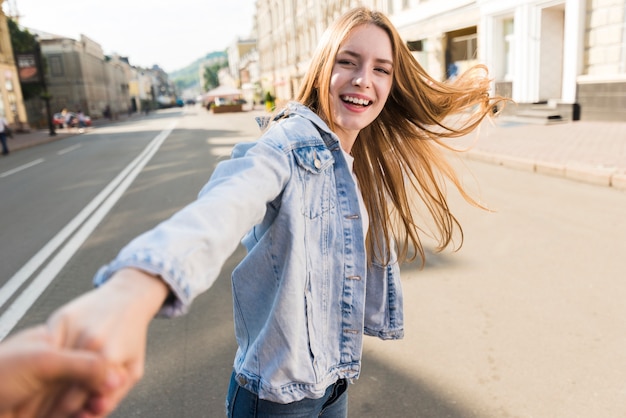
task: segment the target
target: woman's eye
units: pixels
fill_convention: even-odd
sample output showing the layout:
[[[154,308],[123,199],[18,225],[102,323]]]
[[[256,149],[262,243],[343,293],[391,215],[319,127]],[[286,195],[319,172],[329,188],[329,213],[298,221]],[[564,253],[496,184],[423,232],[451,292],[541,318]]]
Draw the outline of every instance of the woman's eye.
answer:
[[[348,60],[344,60],[340,59],[339,61],[338,59],[338,63],[341,65],[351,65],[352,63],[352,62]]]
[[[385,68],[376,68],[375,71],[384,73],[385,74],[391,74],[391,71]]]

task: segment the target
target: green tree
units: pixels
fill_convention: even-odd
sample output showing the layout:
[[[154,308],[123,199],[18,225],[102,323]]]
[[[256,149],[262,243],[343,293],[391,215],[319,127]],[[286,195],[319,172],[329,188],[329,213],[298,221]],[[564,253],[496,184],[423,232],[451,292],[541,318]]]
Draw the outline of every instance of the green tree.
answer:
[[[170,79],[174,82],[179,91],[183,91],[189,89],[197,89],[199,92],[204,86],[204,68],[205,62],[215,62],[222,61],[227,59],[227,55],[225,51],[214,51],[196,60],[190,64],[178,70],[172,72],[168,74]]]
[[[204,80],[204,84],[203,86],[205,91],[207,91],[217,87],[219,84],[219,79],[218,74],[219,70],[228,66],[228,62],[223,64],[215,64],[211,66],[204,68],[204,72],[203,76]]]
[[[15,21],[9,18],[7,20],[10,36],[12,48],[14,53],[29,52],[34,52],[37,47],[37,39],[27,30],[21,30]],[[23,99],[27,100],[35,97],[39,97],[43,94],[42,87],[39,83],[20,83],[22,92]],[[42,66],[45,68],[45,61]]]

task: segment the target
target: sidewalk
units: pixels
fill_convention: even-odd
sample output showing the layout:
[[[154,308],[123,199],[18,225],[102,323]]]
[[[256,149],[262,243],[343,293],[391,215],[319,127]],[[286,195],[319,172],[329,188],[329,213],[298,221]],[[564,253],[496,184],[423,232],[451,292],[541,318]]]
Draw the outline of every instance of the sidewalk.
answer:
[[[626,191],[626,122],[601,122],[587,121],[565,122],[546,125],[526,124],[497,119],[495,124],[484,123],[478,134],[478,139],[474,133],[454,142],[462,147],[471,146],[471,150],[467,154],[468,158],[547,175],[559,176],[573,180],[611,187]],[[46,130],[33,130],[29,133],[15,133],[13,138],[7,139],[10,152],[79,134],[76,130],[59,129],[54,137]],[[97,125],[89,129],[99,129]]]
[[[522,169],[548,175],[558,176],[578,181],[607,186],[626,191],[626,123],[590,121],[562,122],[548,125],[526,124],[496,120],[495,126],[488,123],[482,125],[477,141],[475,135],[463,138],[462,143],[468,147],[475,141],[472,149],[468,154],[469,158],[513,168]]]
[[[27,148],[39,145],[45,143],[64,139],[71,136],[79,135],[78,128],[60,129],[55,129],[55,135],[51,136],[48,128],[44,129],[34,129],[29,132],[14,132],[13,138],[7,138],[7,145],[11,153]],[[99,119],[93,121],[93,126],[86,129],[86,133],[101,126],[113,123],[119,123],[131,119],[135,119],[142,116],[141,114],[134,114],[130,116],[124,115],[115,120]]]
[[[78,132],[74,130],[60,129],[56,129],[56,135],[52,136],[49,135],[49,129],[43,130],[31,130],[31,132],[25,133],[20,133],[18,132],[14,133],[12,138],[7,138],[7,143],[10,153],[13,153],[22,149],[53,141],[60,140],[74,135],[78,135]]]

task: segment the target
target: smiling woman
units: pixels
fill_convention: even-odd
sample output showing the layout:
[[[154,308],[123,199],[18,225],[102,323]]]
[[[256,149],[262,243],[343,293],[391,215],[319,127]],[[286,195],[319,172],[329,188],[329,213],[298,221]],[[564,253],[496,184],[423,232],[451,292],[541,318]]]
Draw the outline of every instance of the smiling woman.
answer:
[[[248,253],[231,273],[237,347],[227,397],[228,417],[294,416],[347,417],[348,383],[360,376],[364,335],[397,340],[404,335],[403,296],[399,265],[410,257],[409,248],[424,256],[420,238],[424,227],[414,215],[414,195],[437,227],[433,234],[442,248],[450,244],[453,231],[460,228],[447,203],[443,181],[450,180],[471,203],[477,204],[466,194],[440,148],[442,139],[465,135],[489,115],[498,99],[488,97],[489,80],[483,68],[459,77],[454,84],[439,83],[422,70],[385,14],[359,7],[339,18],[324,35],[305,75],[296,100],[278,109],[258,140],[235,145],[230,158],[220,162],[196,200],[160,224],[129,242],[93,279],[98,288],[61,307],[47,323],[63,346],[101,351],[128,383],[110,395],[74,393],[69,385],[61,396],[73,397],[75,409],[86,408],[97,400],[108,414],[142,376],[149,323],[156,314],[172,316],[186,314],[194,299],[213,285],[227,259],[242,242]],[[461,126],[448,126],[446,117],[462,111],[469,115]]]
[[[389,38],[384,30],[373,24],[359,26],[353,29],[351,34],[341,46],[337,54],[330,85],[331,110],[332,114],[330,120],[334,122],[334,131],[339,138],[343,149],[349,154],[360,130],[369,125],[381,112],[387,100],[393,80],[393,67],[392,46]]]

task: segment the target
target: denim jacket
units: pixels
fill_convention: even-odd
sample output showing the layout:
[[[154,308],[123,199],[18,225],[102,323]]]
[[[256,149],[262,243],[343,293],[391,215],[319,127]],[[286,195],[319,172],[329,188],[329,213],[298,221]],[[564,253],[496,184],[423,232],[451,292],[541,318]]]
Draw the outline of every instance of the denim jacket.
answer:
[[[291,103],[275,118],[258,141],[236,145],[230,159],[220,163],[196,200],[169,219],[131,241],[109,265],[102,267],[95,277],[96,285],[103,283],[117,270],[124,267],[135,267],[161,277],[171,287],[171,296],[160,312],[169,317],[184,313],[194,298],[212,285],[224,263],[242,241],[248,253],[232,273],[235,332],[238,345],[234,366],[237,382],[263,399],[283,403],[322,396],[326,388],[340,378],[356,379],[360,372],[363,334],[396,340],[403,336],[402,293],[398,266],[394,253],[391,264],[385,266],[368,262],[356,187],[336,137],[316,114],[301,104]]]

